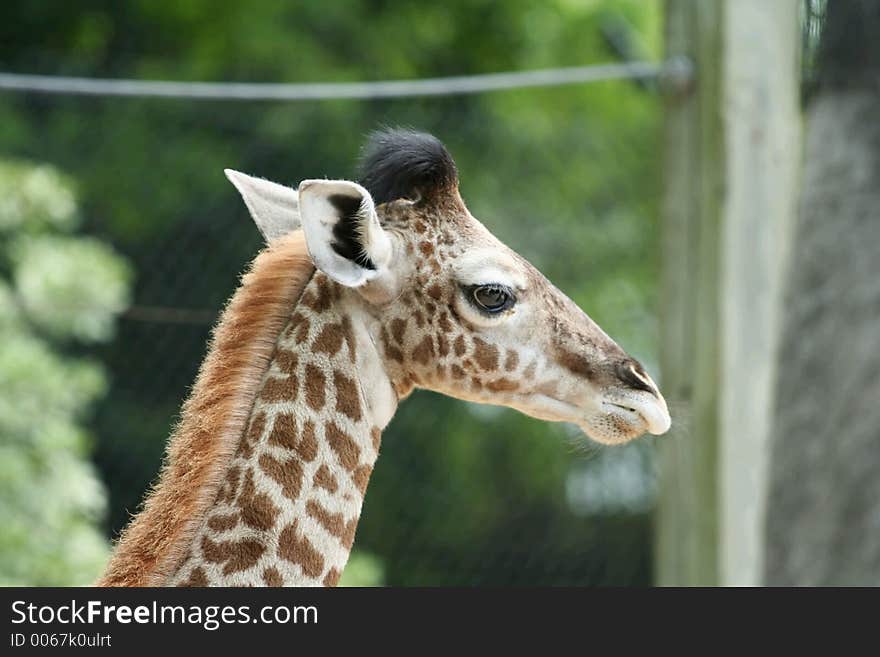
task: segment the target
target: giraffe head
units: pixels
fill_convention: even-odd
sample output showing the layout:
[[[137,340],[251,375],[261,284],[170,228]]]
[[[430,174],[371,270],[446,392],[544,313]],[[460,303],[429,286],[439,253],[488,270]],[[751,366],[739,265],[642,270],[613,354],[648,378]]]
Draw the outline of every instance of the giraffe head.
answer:
[[[378,365],[364,382],[366,388],[384,387],[393,393],[395,403],[417,386],[466,400],[508,406],[544,420],[574,422],[588,435],[601,443],[622,443],[648,432],[659,435],[669,430],[670,418],[665,401],[650,376],[591,319],[526,260],[499,241],[469,211],[459,195],[457,167],[443,145],[430,135],[397,129],[374,134],[364,150],[360,183],[343,180],[304,180],[296,190],[227,170],[227,175],[240,192],[267,241],[302,226],[314,265],[346,291],[340,297],[375,348]]]

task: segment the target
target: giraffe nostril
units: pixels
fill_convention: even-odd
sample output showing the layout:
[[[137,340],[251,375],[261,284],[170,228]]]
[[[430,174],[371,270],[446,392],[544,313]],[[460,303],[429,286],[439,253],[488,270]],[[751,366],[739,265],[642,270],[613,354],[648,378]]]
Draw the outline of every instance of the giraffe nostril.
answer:
[[[649,379],[643,374],[643,369],[637,361],[631,360],[619,362],[616,366],[615,370],[618,377],[625,385],[633,389],[648,392],[656,396],[657,392],[654,386],[649,383]]]

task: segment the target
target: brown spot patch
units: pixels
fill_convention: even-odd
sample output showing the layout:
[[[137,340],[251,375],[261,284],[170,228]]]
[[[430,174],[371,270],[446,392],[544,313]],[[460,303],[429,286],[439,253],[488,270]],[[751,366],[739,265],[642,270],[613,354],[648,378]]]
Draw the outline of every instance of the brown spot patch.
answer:
[[[314,352],[325,353],[332,357],[341,349],[344,338],[343,329],[341,324],[331,323],[326,324],[312,343],[312,348]]]
[[[357,467],[360,459],[360,450],[358,446],[352,438],[338,427],[332,420],[325,425],[325,435],[329,445],[336,454],[342,464],[347,470],[352,471]]]
[[[304,423],[301,437],[295,449],[296,453],[306,462],[311,462],[316,458],[318,450],[318,445],[315,433],[315,426],[312,421],[308,420]]]
[[[206,587],[210,585],[204,570],[200,566],[196,566],[192,570],[188,579],[178,584],[178,587]]]
[[[333,494],[338,490],[338,483],[335,477],[326,465],[321,465],[315,474],[313,480],[313,485],[324,489]]]
[[[236,498],[241,477],[241,469],[237,466],[231,466],[227,472],[225,479],[224,489],[225,493],[220,501],[232,502]]]
[[[439,302],[442,298],[443,294],[442,289],[440,285],[435,283],[427,289],[427,294],[434,300]]]
[[[453,378],[457,380],[465,377],[465,371],[461,367],[456,364],[452,364],[450,370],[451,368],[451,374]]]
[[[263,434],[263,431],[266,427],[266,415],[262,410],[254,416],[245,438],[251,445],[256,445],[259,441]]]
[[[325,576],[323,580],[323,585],[326,587],[332,587],[337,585],[341,575],[339,571],[332,567]]]
[[[313,518],[329,533],[339,539],[341,543],[347,547],[351,546],[353,542],[357,526],[358,519],[356,517],[347,522],[342,514],[330,512],[318,503],[310,499],[306,506],[307,513]]]
[[[296,447],[297,429],[296,421],[294,415],[289,413],[279,413],[275,418],[268,440],[269,444],[276,445],[286,449],[293,449]]]
[[[261,400],[268,402],[275,402],[291,400],[295,398],[298,385],[297,376],[290,376],[286,378],[277,378],[271,377],[267,379],[259,396]]]
[[[377,427],[371,427],[371,436],[372,444],[376,452],[378,452],[380,447],[381,439],[381,430]]]
[[[270,566],[263,571],[262,576],[264,583],[269,587],[279,587],[283,586],[283,579],[279,571],[275,568]]]
[[[445,334],[441,332],[437,334],[438,349],[438,353],[440,357],[445,357],[449,352],[449,344]]]
[[[214,563],[224,563],[223,574],[227,575],[245,570],[256,564],[265,551],[265,546],[257,540],[251,539],[242,539],[238,541],[225,541],[215,542],[204,535],[201,546],[203,555],[207,561]]]
[[[474,337],[474,359],[481,368],[488,371],[492,371],[498,369],[499,353],[498,348],[484,341],[477,337]]]
[[[265,427],[266,419],[265,413],[261,411],[253,418],[247,432],[243,436],[237,451],[246,458],[250,458],[252,454],[253,448],[258,442],[261,437]]]
[[[293,414],[281,413],[276,416],[268,441],[270,444],[294,451],[306,462],[312,462],[317,454],[317,443],[314,433],[314,424],[310,421],[306,421],[303,426],[303,430],[301,436],[297,431],[296,420]]]
[[[420,310],[415,310],[413,314],[414,319],[418,328],[423,328],[425,321],[424,316]]]
[[[245,472],[239,492],[236,498],[236,504],[240,505],[241,501],[249,498],[255,493],[255,487],[253,479],[253,470],[249,467]]]
[[[306,364],[304,385],[307,405],[316,411],[321,410],[325,404],[326,394],[325,386],[326,382],[323,372],[312,364]]]
[[[527,380],[531,380],[534,377],[536,369],[536,362],[533,362],[528,365],[526,369],[523,373],[523,377]]]
[[[589,361],[582,355],[563,349],[558,349],[557,352],[558,363],[576,375],[592,380],[595,376],[595,372],[593,367]]]
[[[297,310],[290,318],[284,333],[284,338],[289,338],[293,336],[301,322],[306,321],[304,316]]]
[[[238,513],[231,513],[229,514],[218,514],[210,517],[207,524],[210,529],[217,532],[227,531],[236,527],[239,521]]]
[[[353,364],[356,360],[356,344],[350,318],[346,316],[342,318],[341,327],[344,340],[349,350],[350,362]]]
[[[397,362],[402,363],[404,360],[404,355],[398,348],[388,344],[385,344],[385,352],[388,357],[389,358]]]
[[[394,318],[390,324],[391,334],[398,345],[402,345],[407,324],[406,320],[399,318]]]
[[[449,319],[448,313],[444,310],[440,315],[438,321],[438,326],[443,333],[446,334],[450,333],[452,330],[452,325]]]
[[[241,518],[243,522],[249,526],[259,530],[267,530],[272,527],[279,512],[278,508],[274,505],[269,497],[263,493],[258,493],[247,502],[247,506],[243,507],[241,511]]]
[[[518,389],[518,385],[517,382],[502,377],[502,378],[490,381],[485,385],[491,392],[509,392]]]
[[[265,493],[257,493],[253,481],[252,471],[248,470],[237,504],[240,510],[242,522],[252,528],[265,531],[273,527],[279,510]]]
[[[352,475],[352,478],[359,491],[364,495],[366,491],[369,481],[369,479],[373,470],[372,466],[366,465],[361,465],[356,468]]]
[[[422,241],[419,245],[419,249],[422,254],[426,258],[430,256],[434,253],[434,246],[430,242],[426,241]]]
[[[295,339],[298,344],[301,344],[307,341],[310,331],[310,323],[308,319],[304,318],[297,328],[295,335]]]
[[[519,361],[518,353],[515,350],[507,349],[505,363],[504,367],[506,371],[511,372],[515,370],[518,365]]]
[[[280,533],[277,552],[278,556],[300,566],[306,576],[315,578],[320,575],[324,567],[324,559],[305,536],[300,536],[296,519]]]
[[[415,362],[425,365],[434,357],[434,348],[432,336],[428,335],[413,349],[412,358]]]
[[[334,299],[334,292],[332,284],[326,276],[316,275],[313,280],[313,286],[303,294],[301,302],[310,308],[316,313],[320,314],[329,309]]]
[[[456,356],[460,357],[464,355],[466,351],[466,345],[465,340],[463,335],[459,335],[455,340],[453,344],[454,351]]]
[[[294,374],[298,363],[298,355],[294,352],[288,351],[280,348],[276,353],[275,358],[275,362],[280,371],[289,375]]]
[[[472,377],[471,382],[471,389],[477,392],[482,391],[482,383],[477,377]]]
[[[282,489],[283,494],[291,500],[296,500],[301,490],[303,473],[302,465],[296,457],[290,458],[283,462],[267,454],[262,454],[259,458],[259,465],[265,474],[274,480]]]
[[[338,370],[334,372],[334,385],[336,389],[336,410],[355,421],[359,421],[362,416],[359,391],[354,380],[346,376]]]

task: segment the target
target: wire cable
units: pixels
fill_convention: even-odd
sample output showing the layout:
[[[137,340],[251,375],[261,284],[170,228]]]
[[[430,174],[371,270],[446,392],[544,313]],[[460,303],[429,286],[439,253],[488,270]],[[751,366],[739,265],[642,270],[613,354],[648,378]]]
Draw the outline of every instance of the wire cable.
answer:
[[[190,82],[124,79],[107,79],[0,73],[0,90],[51,94],[132,97],[156,97],[176,99],[239,101],[314,101],[348,99],[373,99],[474,94],[494,91],[579,84],[615,80],[640,80],[661,78],[668,68],[664,63],[634,61],[588,66],[423,79],[363,82],[279,83]]]

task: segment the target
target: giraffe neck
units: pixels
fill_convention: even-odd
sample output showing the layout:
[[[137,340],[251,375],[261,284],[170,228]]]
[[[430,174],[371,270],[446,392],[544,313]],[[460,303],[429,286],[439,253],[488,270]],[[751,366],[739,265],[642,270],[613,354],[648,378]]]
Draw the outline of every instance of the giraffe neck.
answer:
[[[397,399],[370,337],[369,319],[359,314],[347,292],[318,271],[306,287],[278,340],[238,446],[229,462],[214,502],[195,532],[188,550],[165,584],[174,585],[335,585],[348,560],[366,489],[378,453],[381,432],[395,410]]]

